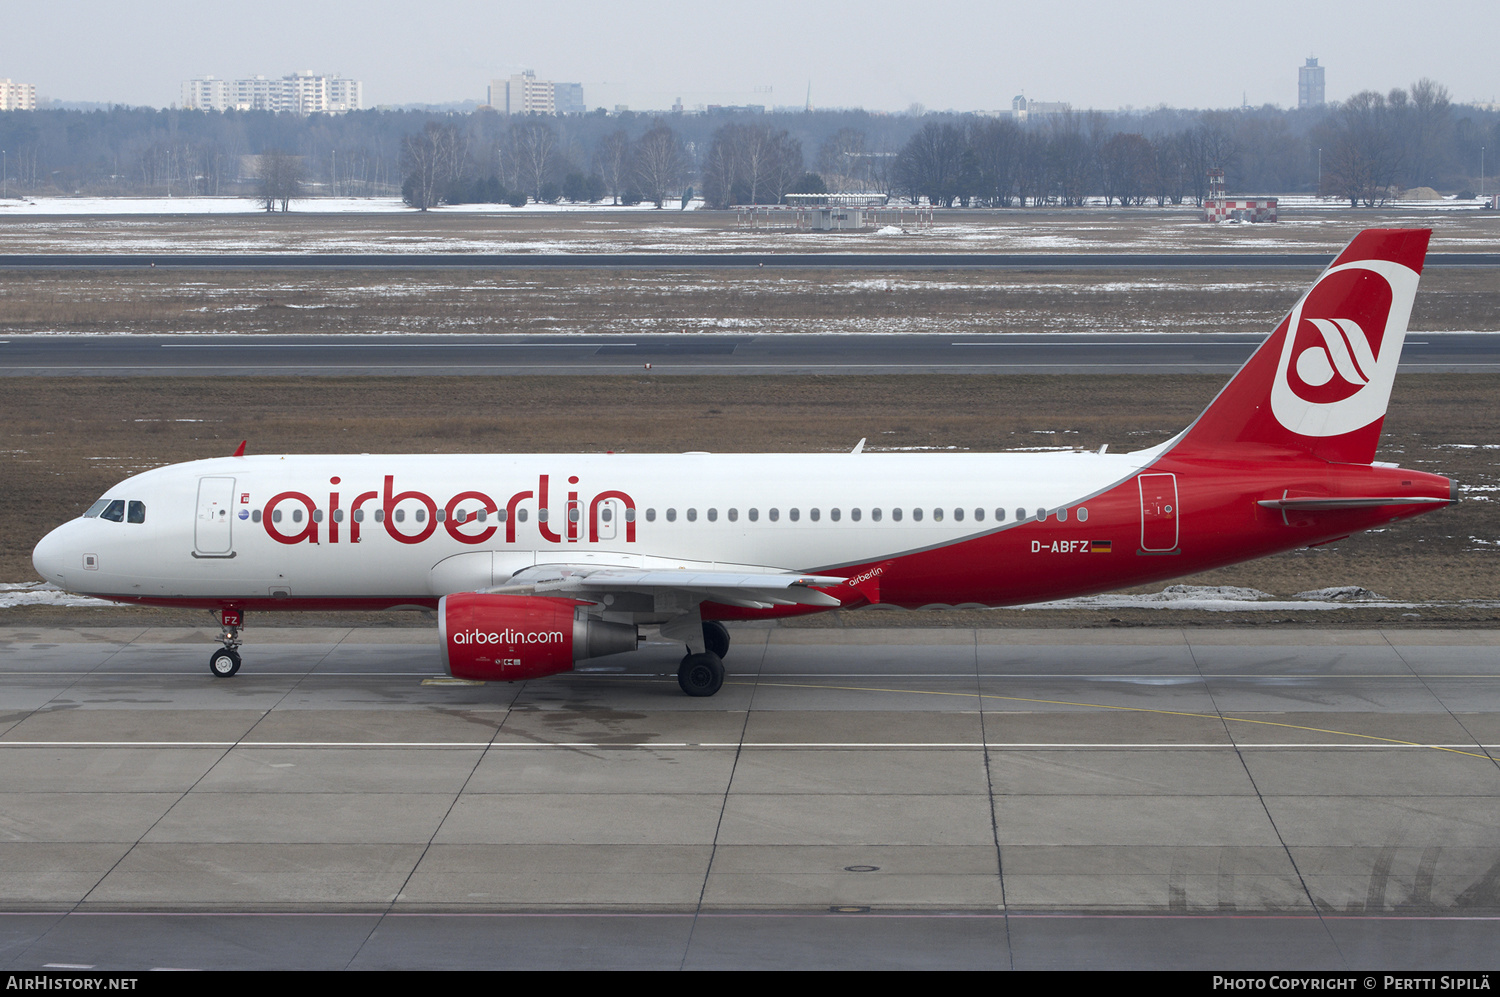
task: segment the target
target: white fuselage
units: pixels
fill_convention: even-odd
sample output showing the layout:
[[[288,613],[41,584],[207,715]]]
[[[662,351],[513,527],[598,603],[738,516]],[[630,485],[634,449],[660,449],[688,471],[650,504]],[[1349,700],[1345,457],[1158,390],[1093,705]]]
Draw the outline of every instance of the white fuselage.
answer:
[[[1087,499],[1136,474],[1159,450],[1127,454],[1002,454],[358,455],[256,456],[205,460],[148,471],[120,483],[104,497],[145,504],[142,523],[81,517],[62,526],[38,546],[35,561],[44,575],[74,592],[131,599],[427,599],[501,584],[521,568],[554,563],[657,567],[712,564],[769,566],[807,571],[867,562],[943,545],[1046,517],[1087,515]]]

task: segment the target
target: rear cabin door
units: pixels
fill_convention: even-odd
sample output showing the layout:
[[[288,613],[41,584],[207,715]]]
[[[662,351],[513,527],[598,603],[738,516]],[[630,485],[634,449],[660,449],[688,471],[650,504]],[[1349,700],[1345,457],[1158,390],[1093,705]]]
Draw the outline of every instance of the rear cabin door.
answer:
[[[230,477],[202,477],[200,481],[197,500],[195,528],[195,547],[198,554],[211,555],[230,554],[232,543],[233,499],[235,479]]]
[[[1149,552],[1163,552],[1175,550],[1178,544],[1178,499],[1175,475],[1170,472],[1138,475],[1141,509],[1141,550]]]

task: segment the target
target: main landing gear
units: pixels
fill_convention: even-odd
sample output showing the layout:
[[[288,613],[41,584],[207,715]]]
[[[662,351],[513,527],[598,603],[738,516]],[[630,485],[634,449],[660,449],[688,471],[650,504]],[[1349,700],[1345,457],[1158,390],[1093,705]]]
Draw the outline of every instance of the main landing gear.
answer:
[[[226,678],[234,676],[240,668],[241,660],[237,650],[241,643],[239,636],[243,623],[242,613],[238,609],[226,608],[221,610],[221,622],[224,630],[218,638],[224,645],[210,656],[209,669],[215,678]]]
[[[718,693],[726,676],[722,659],[729,651],[730,639],[727,629],[718,621],[705,621],[702,626],[705,648],[703,653],[689,653],[682,659],[678,672],[679,686],[686,695],[694,697],[708,697]]]

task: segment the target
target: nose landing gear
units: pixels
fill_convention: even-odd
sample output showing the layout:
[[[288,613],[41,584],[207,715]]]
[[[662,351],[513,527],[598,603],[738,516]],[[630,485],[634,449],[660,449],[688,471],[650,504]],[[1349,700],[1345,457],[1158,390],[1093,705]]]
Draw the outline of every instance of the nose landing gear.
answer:
[[[236,649],[241,645],[239,636],[243,623],[243,614],[237,608],[223,608],[220,614],[223,631],[218,638],[224,646],[210,656],[209,669],[215,678],[228,678],[236,674],[241,664],[241,659]]]

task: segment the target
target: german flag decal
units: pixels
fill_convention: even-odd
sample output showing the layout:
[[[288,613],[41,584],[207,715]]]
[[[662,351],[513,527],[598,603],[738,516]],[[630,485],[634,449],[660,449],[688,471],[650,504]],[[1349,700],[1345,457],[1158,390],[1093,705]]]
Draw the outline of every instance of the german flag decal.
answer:
[[[1110,553],[1112,549],[1112,542],[1107,540],[1095,540],[1090,542],[1090,553]]]

